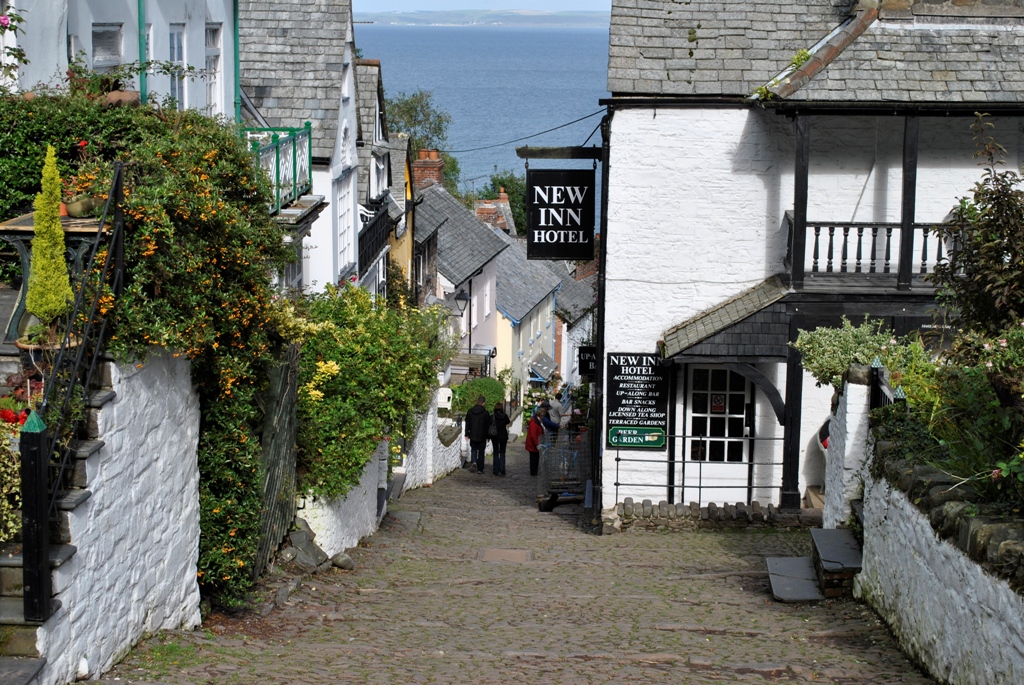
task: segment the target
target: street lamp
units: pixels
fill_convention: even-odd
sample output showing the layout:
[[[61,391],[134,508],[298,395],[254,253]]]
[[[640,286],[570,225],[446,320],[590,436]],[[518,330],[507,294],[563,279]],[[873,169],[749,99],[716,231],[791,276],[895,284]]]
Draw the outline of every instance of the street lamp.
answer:
[[[467,306],[471,301],[470,296],[466,293],[464,289],[461,289],[456,295],[454,299],[460,313],[462,315],[465,311]]]
[[[470,308],[470,321],[466,326],[466,331],[468,335],[468,347],[467,352],[472,355],[472,298],[471,294],[467,294],[464,289],[460,289],[454,298],[461,315],[464,313],[468,305]],[[470,292],[472,289],[472,282],[470,282]]]

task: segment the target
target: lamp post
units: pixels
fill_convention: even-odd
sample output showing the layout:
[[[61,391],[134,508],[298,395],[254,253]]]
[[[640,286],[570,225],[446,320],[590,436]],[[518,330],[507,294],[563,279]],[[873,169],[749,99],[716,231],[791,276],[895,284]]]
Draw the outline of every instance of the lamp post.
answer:
[[[454,299],[459,310],[463,315],[468,305],[469,309],[470,320],[466,328],[468,336],[468,353],[472,354],[472,299],[471,295],[472,287],[472,282],[470,280],[470,292],[468,295],[463,288],[457,293]]]

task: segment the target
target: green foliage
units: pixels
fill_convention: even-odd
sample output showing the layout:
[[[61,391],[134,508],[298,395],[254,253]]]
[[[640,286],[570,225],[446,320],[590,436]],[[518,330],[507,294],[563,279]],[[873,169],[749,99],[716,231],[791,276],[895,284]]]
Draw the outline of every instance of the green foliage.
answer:
[[[443,185],[453,196],[459,197],[459,180],[461,171],[457,159],[443,151],[448,145],[448,132],[452,119],[451,115],[436,105],[431,91],[420,89],[411,94],[400,92],[392,97],[386,98],[386,108],[389,131],[407,133],[410,137],[410,148],[414,155],[421,149],[441,149],[441,157],[444,162],[444,176]]]
[[[482,188],[479,195],[480,199],[497,199],[499,192],[503,187],[508,197],[517,233],[525,235],[527,227],[526,202],[526,182],[525,175],[517,174],[512,170],[492,174],[487,185]]]
[[[408,303],[414,303],[414,297],[404,270],[397,262],[389,260],[387,264],[386,280],[387,288],[387,295],[386,299],[388,306],[402,308]]]
[[[73,298],[65,255],[64,231],[60,221],[61,181],[57,170],[55,153],[52,146],[48,146],[42,173],[42,189],[35,199],[34,229],[35,235],[32,241],[32,257],[26,303],[26,309],[45,325],[49,325],[68,311]]]
[[[0,542],[9,542],[21,531],[21,524],[20,457],[11,447],[11,435],[5,430],[0,430]]]
[[[984,159],[985,169],[970,198],[962,198],[952,212],[953,219],[937,228],[939,236],[949,244],[956,244],[958,249],[948,251],[946,260],[936,266],[931,278],[938,287],[939,300],[950,312],[955,323],[963,328],[993,334],[1012,325],[1024,317],[1024,192],[1019,174],[1010,170],[998,171],[1006,151],[988,132],[994,125],[981,114],[972,127],[977,147],[975,157]]]
[[[298,432],[300,487],[317,495],[332,498],[341,495],[358,482],[367,461],[382,439],[410,438],[415,427],[415,415],[428,405],[431,392],[437,381],[437,374],[446,364],[454,349],[446,337],[447,312],[442,306],[421,310],[406,306],[389,307],[376,305],[365,290],[345,285],[308,298],[308,316],[322,327],[303,344],[299,379]]]
[[[882,330],[883,322],[866,320],[856,327],[843,316],[841,328],[820,327],[812,331],[800,330],[797,341],[791,345],[803,354],[803,366],[814,376],[818,386],[831,385],[838,390],[842,390],[842,377],[851,364],[870,364],[876,356],[885,353],[888,347],[896,344],[896,340]]]
[[[492,409],[495,403],[505,401],[506,387],[501,381],[487,377],[481,377],[464,383],[460,386],[456,386],[452,388],[453,393],[452,412],[464,414],[476,403],[478,397],[482,395],[486,398],[485,406],[488,410]]]
[[[799,49],[791,60],[790,65],[793,69],[798,69],[808,62],[811,58],[811,53],[806,49]]]

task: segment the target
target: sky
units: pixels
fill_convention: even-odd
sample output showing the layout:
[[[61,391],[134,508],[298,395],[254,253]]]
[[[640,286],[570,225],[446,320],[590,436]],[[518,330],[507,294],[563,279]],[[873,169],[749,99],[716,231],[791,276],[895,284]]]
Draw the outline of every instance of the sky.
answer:
[[[438,10],[483,9],[503,10],[516,9],[524,9],[558,11],[610,11],[611,0],[353,0],[353,12]]]

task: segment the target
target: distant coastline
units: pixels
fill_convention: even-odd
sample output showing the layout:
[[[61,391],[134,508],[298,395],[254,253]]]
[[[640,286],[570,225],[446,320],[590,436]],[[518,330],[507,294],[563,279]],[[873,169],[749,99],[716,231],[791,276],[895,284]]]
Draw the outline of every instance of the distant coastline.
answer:
[[[549,12],[533,10],[452,10],[448,11],[380,12],[357,12],[352,15],[356,23],[371,23],[385,25],[422,26],[504,26],[522,28],[608,28],[610,23],[610,12],[576,11]]]

